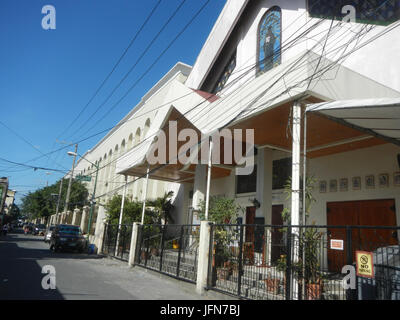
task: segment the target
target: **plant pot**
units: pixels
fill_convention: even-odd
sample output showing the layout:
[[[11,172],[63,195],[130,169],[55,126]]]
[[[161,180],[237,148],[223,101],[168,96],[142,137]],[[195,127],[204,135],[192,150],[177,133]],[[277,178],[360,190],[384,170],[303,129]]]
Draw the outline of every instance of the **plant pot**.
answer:
[[[309,300],[318,300],[321,298],[322,294],[322,284],[320,283],[308,283],[310,284],[306,284],[306,299]]]
[[[278,279],[265,279],[265,284],[267,291],[272,293],[274,294],[278,294],[280,286],[280,280]]]
[[[143,261],[147,259],[148,257],[148,255],[146,251],[142,251],[141,254],[141,260]]]
[[[229,276],[229,268],[225,268],[226,267],[222,268],[217,268],[217,278],[220,280],[228,280]]]

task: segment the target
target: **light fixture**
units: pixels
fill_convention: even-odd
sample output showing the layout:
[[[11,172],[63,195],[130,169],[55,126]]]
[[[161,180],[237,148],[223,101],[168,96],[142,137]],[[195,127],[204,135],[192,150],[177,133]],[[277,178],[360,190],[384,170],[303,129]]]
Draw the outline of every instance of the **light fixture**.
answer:
[[[77,156],[77,153],[70,151],[68,151],[67,154],[71,156]]]
[[[253,204],[256,208],[260,208],[260,202],[255,198],[253,199],[249,199],[249,201],[253,203]]]

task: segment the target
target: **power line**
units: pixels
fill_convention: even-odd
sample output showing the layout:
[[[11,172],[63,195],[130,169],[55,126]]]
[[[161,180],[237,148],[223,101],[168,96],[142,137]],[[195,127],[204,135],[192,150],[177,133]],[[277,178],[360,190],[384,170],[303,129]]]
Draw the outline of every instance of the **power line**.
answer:
[[[79,113],[69,125],[62,133],[60,133],[58,137],[62,136],[64,133],[68,131],[71,127],[79,118],[87,108],[100,91],[111,76],[114,72],[129,50],[135,42],[137,38],[149,21],[159,6],[162,0],[158,0],[158,1],[152,9],[151,11],[139,29],[131,40],[128,46],[127,46],[122,54],[114,65],[110,72],[108,74],[94,93],[86,104],[81,110]]]
[[[142,59],[158,38],[164,30],[169,24],[179,11],[183,5],[187,0],[182,0],[180,4],[173,13],[164,24],[139,57],[119,82],[113,89],[111,92],[103,102],[103,103],[98,106],[95,111],[91,114],[87,120],[83,122],[81,126],[75,131],[74,135],[76,135],[83,127],[89,123],[89,122],[95,115],[108,101],[113,95],[117,89],[118,89],[131,73]],[[85,134],[93,128],[91,128],[84,133]],[[102,117],[100,121],[103,119]]]
[[[16,165],[25,167],[30,168],[35,170],[33,171],[40,170],[52,171],[56,172],[67,173],[67,171],[59,170],[60,169],[46,168],[38,166],[33,166],[22,163],[20,163],[5,159],[0,157],[0,161],[2,161]]]

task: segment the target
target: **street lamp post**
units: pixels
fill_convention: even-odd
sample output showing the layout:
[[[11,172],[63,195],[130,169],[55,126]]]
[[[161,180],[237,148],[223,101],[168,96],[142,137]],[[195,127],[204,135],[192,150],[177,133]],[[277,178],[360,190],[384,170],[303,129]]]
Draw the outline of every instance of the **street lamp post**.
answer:
[[[94,208],[96,187],[97,183],[99,169],[99,165],[98,164],[94,164],[95,168],[96,168],[96,172],[94,188],[92,195],[91,201],[91,205],[89,217],[88,235],[90,236],[90,233],[92,221],[92,217]]]
[[[67,212],[70,198],[70,194],[72,182],[76,158],[78,145],[76,143],[75,148],[75,152],[68,152],[68,155],[70,155],[74,156],[73,162],[70,179],[69,182],[67,192],[65,205],[64,209],[64,213],[66,213]]]

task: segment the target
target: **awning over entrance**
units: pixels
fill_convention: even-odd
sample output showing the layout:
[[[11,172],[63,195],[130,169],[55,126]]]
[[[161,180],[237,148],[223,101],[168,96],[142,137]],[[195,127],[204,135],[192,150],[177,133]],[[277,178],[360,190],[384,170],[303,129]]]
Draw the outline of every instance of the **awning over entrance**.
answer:
[[[400,146],[400,98],[382,98],[380,99],[343,100],[340,101],[326,102],[310,105],[306,108],[307,112],[316,113],[321,115],[335,122],[360,131],[367,134],[395,144]]]

